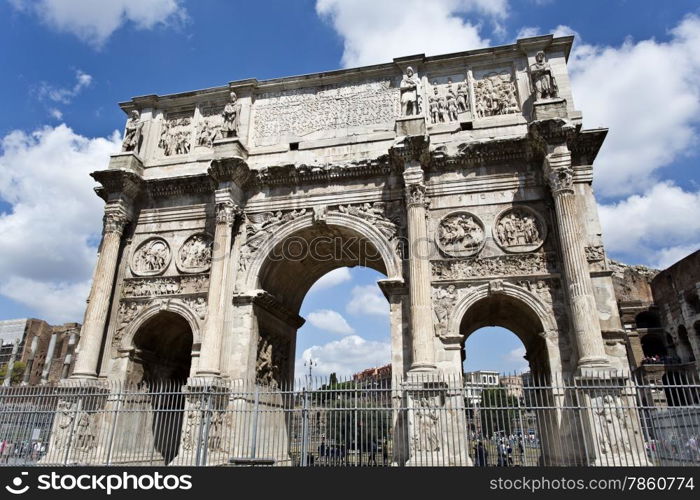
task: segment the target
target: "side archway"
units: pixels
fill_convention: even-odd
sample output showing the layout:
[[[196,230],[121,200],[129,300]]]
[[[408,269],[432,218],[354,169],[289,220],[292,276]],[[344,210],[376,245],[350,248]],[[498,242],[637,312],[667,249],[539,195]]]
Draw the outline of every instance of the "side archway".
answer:
[[[493,281],[469,289],[465,296],[458,300],[448,321],[448,335],[453,339],[460,339],[462,345],[474,331],[486,326],[500,326],[506,328],[519,337],[526,349],[531,370],[533,374],[549,377],[561,373],[561,358],[557,344],[558,330],[556,322],[550,310],[540,299],[530,292],[514,284],[500,281]]]

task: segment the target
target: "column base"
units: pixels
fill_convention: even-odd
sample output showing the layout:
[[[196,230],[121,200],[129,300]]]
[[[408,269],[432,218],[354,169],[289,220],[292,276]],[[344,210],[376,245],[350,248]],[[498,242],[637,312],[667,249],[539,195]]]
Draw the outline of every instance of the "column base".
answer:
[[[430,363],[424,363],[413,363],[409,369],[409,373],[437,373],[437,365]]]

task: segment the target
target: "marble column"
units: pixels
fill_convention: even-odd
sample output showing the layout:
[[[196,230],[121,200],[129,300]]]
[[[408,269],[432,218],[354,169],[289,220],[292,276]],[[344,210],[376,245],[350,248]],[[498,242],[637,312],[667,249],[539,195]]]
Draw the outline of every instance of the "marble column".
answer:
[[[222,201],[216,204],[216,224],[212,256],[212,262],[208,297],[209,309],[204,329],[197,375],[202,376],[220,376],[220,366],[222,343],[224,328],[223,320],[225,314],[227,295],[227,279],[232,243],[232,228],[235,221],[237,207],[230,201]]]
[[[77,357],[72,378],[95,378],[97,374],[97,369],[111,298],[123,232],[129,220],[127,212],[121,204],[106,205],[104,220],[103,237],[96,268],[93,279],[93,285],[90,293],[80,340],[77,352]]]
[[[435,369],[434,337],[432,319],[431,288],[431,270],[429,257],[431,249],[430,242],[427,235],[427,204],[423,170],[418,162],[408,161],[403,175],[405,183],[407,214],[407,232],[409,247],[409,290],[411,311],[410,319],[412,346],[412,356],[411,371],[422,371]]]
[[[565,142],[548,148],[544,163],[545,175],[554,200],[561,254],[564,266],[564,278],[569,297],[571,318],[578,354],[578,368],[609,365],[605,351],[589,269],[585,253],[585,242],[582,234],[583,222],[579,216],[573,186],[573,171],[571,167],[571,154]]]

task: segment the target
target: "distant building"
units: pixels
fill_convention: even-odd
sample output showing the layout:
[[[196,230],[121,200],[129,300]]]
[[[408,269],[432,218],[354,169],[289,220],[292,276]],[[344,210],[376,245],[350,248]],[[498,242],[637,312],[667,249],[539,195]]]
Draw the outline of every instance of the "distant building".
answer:
[[[505,392],[507,396],[516,398],[520,400],[522,399],[524,394],[523,387],[524,383],[523,380],[523,376],[519,375],[515,375],[511,376],[500,376],[500,385],[505,388]]]
[[[75,352],[80,334],[81,325],[77,323],[68,323],[56,326],[49,325],[45,320],[33,319],[17,319],[0,321],[0,367],[5,367],[10,363],[15,343],[17,347],[14,362],[21,362],[25,367],[21,383],[32,385],[42,383],[53,383],[63,378],[67,378],[72,372],[75,356]]]
[[[366,369],[360,372],[353,374],[353,381],[358,382],[367,382],[371,381],[374,382],[385,381],[389,383],[391,382],[392,374],[392,370],[391,363],[383,366]]]
[[[500,374],[496,371],[492,371],[480,370],[482,371],[467,372],[463,375],[466,401],[469,406],[479,406],[481,403],[482,391],[487,388],[498,387],[500,383]]]

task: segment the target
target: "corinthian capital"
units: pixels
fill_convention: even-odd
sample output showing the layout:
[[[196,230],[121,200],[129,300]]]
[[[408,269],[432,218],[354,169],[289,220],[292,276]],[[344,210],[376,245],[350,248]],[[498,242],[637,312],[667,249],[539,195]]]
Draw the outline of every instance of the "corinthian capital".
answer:
[[[422,183],[410,184],[406,186],[406,202],[408,206],[420,205],[427,206],[426,188],[425,184]]]
[[[547,182],[553,194],[556,194],[564,192],[573,192],[573,172],[571,168],[567,168],[550,169],[546,172],[547,178]]]
[[[113,211],[109,211],[105,213],[103,220],[103,234],[112,233],[116,233],[121,236],[125,228],[129,221],[128,217],[124,213]]]
[[[222,202],[216,204],[216,220],[217,224],[225,224],[231,226],[234,224],[236,216],[240,211],[239,207],[234,204],[230,202]]]

